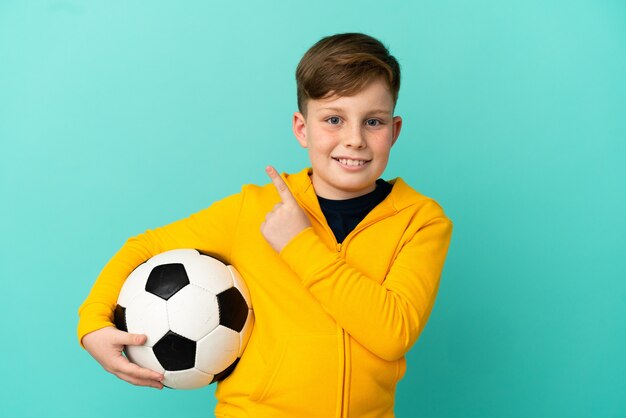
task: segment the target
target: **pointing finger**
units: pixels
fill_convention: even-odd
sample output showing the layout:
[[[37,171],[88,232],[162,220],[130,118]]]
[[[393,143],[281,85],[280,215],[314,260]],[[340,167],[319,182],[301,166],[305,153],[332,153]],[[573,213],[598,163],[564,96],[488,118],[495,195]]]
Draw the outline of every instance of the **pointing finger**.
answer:
[[[268,174],[277,190],[281,198],[284,203],[296,203],[295,199],[292,194],[288,187],[282,178],[278,173],[274,167],[269,166],[265,168],[267,173]]]

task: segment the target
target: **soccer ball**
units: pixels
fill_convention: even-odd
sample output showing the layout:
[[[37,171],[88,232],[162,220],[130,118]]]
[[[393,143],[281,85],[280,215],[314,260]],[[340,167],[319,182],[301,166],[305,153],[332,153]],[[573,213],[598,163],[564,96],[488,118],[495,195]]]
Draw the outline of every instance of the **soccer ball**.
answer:
[[[242,354],[252,330],[254,319],[249,293],[241,277],[234,268],[196,250],[190,249],[179,249],[158,254],[136,268],[126,280],[119,295],[115,312],[115,321],[117,328],[131,333],[148,335],[144,346],[126,346],[124,351],[130,361],[144,367],[164,374],[164,386],[179,389],[195,389],[223,379],[232,372]]]

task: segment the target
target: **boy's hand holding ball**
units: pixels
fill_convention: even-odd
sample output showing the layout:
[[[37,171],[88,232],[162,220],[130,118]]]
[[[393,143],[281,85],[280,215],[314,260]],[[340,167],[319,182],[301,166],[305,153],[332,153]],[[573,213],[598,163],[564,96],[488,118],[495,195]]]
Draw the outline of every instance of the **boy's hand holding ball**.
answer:
[[[284,181],[272,166],[267,166],[266,171],[281,197],[281,202],[275,205],[272,211],[267,214],[265,221],[261,225],[261,233],[274,250],[280,253],[287,243],[302,231],[312,225],[304,211],[299,205]]]
[[[142,368],[131,362],[122,354],[125,345],[143,345],[147,339],[145,335],[130,334],[112,327],[107,327],[91,332],[83,337],[82,342],[85,348],[102,366],[105,370],[115,375],[119,378],[137,386],[147,386],[159,389],[163,389],[163,375],[154,371]]]

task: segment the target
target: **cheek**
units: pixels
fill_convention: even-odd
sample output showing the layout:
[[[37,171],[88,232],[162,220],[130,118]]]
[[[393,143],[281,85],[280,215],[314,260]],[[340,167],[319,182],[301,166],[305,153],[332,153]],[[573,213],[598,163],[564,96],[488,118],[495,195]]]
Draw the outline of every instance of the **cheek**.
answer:
[[[385,150],[389,150],[392,144],[392,139],[393,137],[391,132],[383,131],[385,132],[376,132],[371,138],[369,142],[371,147],[376,149],[377,151],[384,152]]]
[[[379,140],[372,144],[373,152],[381,159],[388,158],[390,153],[392,143],[390,139],[386,138],[379,138]]]
[[[310,147],[320,151],[325,151],[333,149],[337,142],[337,133],[321,130],[311,131],[311,134],[309,144]]]

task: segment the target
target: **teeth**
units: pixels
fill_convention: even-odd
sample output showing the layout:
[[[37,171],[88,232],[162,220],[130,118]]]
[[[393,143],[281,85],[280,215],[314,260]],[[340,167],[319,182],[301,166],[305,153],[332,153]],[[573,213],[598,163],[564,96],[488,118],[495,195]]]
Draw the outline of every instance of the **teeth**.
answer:
[[[351,166],[360,166],[365,164],[365,162],[364,160],[360,160],[342,159],[338,159],[339,162],[344,165]]]

